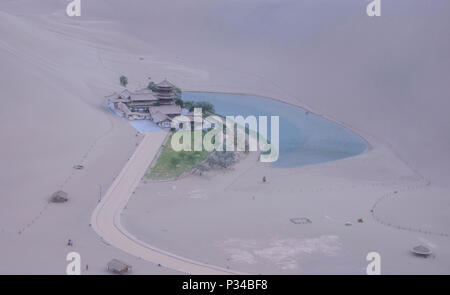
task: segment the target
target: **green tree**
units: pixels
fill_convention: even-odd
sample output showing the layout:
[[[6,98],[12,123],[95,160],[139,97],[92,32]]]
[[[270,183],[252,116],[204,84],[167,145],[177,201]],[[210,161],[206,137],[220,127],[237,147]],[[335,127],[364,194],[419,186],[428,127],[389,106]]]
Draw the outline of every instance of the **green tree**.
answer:
[[[157,87],[155,83],[153,82],[149,82],[148,86],[146,87],[149,89],[153,91],[156,91],[157,89]]]
[[[185,101],[183,102],[184,108],[185,108],[189,110],[190,111],[192,111],[194,109],[195,103],[192,101]]]
[[[176,98],[175,99],[175,104],[179,105],[182,109],[184,107],[184,103],[182,99],[178,97]]]
[[[188,109],[190,112],[194,110],[194,108],[202,108],[202,112],[205,113],[215,113],[215,110],[214,105],[208,102],[204,101],[197,102],[189,101],[184,101],[184,108]]]
[[[120,80],[120,84],[125,87],[127,86],[128,82],[128,80],[126,76],[122,75],[119,80]]]
[[[202,112],[205,113],[215,113],[215,109],[213,104],[210,103],[205,101],[199,101],[201,102],[197,102],[195,105],[196,108],[202,108]]]

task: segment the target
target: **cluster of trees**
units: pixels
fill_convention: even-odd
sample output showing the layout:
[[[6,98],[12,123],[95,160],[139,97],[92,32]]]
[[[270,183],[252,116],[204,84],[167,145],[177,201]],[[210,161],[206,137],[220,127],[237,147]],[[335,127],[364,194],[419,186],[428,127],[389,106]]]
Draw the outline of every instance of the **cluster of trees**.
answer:
[[[226,151],[214,151],[214,152],[210,154],[205,162],[200,164],[196,167],[200,172],[208,171],[212,168],[219,168],[223,169],[231,167],[235,162],[236,164],[236,155],[234,152]]]
[[[215,151],[208,157],[207,162],[211,168],[212,167],[227,168],[234,164],[236,161],[236,156],[234,152],[226,151]]]
[[[202,108],[202,112],[205,114],[211,113],[214,114],[215,112],[215,110],[214,105],[208,102],[204,101],[195,102],[191,101],[185,101],[182,106],[190,111],[193,111],[195,107],[196,108]]]

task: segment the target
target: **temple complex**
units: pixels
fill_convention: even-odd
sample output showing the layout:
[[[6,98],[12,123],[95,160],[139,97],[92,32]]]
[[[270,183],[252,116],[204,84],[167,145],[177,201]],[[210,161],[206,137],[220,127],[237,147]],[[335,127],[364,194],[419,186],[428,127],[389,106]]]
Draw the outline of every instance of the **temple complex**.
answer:
[[[116,112],[130,120],[152,120],[161,127],[166,128],[170,128],[171,119],[181,114],[181,107],[174,102],[177,96],[176,90],[176,86],[166,80],[156,84],[155,91],[145,88],[132,92],[126,89],[119,93],[114,93],[106,97],[108,101]]]

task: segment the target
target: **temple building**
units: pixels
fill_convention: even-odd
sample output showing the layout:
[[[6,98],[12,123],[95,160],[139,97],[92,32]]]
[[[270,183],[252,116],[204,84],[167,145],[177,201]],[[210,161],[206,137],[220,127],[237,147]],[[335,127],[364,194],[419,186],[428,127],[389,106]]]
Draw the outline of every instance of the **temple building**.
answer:
[[[156,95],[158,99],[161,104],[173,104],[176,97],[176,86],[172,84],[169,81],[165,80],[160,83],[156,85]]]
[[[152,120],[161,127],[165,128],[169,128],[170,126],[171,119],[181,114],[181,107],[174,102],[177,96],[176,90],[176,86],[166,80],[156,84],[155,92],[146,88],[132,92],[126,89],[119,93],[114,93],[106,97],[108,101],[115,111],[130,120]]]

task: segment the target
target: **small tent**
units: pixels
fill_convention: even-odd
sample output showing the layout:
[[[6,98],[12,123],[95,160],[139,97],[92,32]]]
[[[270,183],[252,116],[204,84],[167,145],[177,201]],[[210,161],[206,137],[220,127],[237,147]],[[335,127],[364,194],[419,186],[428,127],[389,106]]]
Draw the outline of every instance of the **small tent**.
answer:
[[[53,193],[50,200],[55,203],[60,203],[67,202],[68,200],[68,194],[66,192],[62,191],[58,191],[54,193]]]

